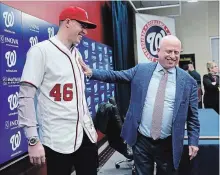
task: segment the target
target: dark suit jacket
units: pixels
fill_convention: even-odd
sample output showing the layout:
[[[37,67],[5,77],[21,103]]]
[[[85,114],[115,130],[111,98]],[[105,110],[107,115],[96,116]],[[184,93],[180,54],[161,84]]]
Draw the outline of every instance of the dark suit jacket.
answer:
[[[197,71],[193,70],[194,71],[189,71],[189,74],[196,80],[198,85],[201,86],[201,77],[199,73]]]
[[[198,100],[199,98],[198,103],[199,101],[198,107],[201,108],[202,108],[202,98],[203,92],[201,86],[201,77],[199,73],[195,70],[191,71],[189,71],[189,74],[197,81],[198,89]]]
[[[132,159],[132,155],[130,154],[129,153],[127,149],[127,145],[124,141],[120,136],[121,130],[122,130],[123,120],[119,113],[117,106],[110,103],[101,103],[98,108],[94,123],[97,129],[107,136],[108,141],[110,146],[123,155],[127,158],[130,159]]]
[[[216,85],[214,85],[211,83],[216,81],[215,80],[212,76],[212,74],[207,74],[203,76],[203,83],[205,92],[204,93],[204,104],[206,108],[212,108],[216,110],[217,110],[218,113],[219,110],[219,87],[218,89],[219,85],[219,77],[217,78]]]
[[[195,80],[187,73],[183,70],[177,67],[176,69],[177,73],[176,80],[176,90],[175,105],[173,113],[172,134],[173,158],[174,167],[177,169],[179,165],[180,160],[183,149],[183,145],[185,126],[185,122],[187,121],[188,134],[189,140],[189,145],[199,146],[198,145],[200,126],[198,118],[198,101],[197,84]],[[156,63],[143,63],[137,65],[133,68],[127,70],[119,71],[93,70],[93,76],[90,78],[107,82],[114,82],[131,83],[131,95],[129,108],[127,112],[121,135],[126,142],[131,146],[135,145],[137,138],[137,132],[141,119],[144,105],[150,80],[156,67]]]

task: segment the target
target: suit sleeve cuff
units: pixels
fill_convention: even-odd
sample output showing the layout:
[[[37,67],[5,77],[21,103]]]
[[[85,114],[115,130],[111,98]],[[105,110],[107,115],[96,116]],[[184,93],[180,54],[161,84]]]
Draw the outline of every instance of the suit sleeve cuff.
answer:
[[[93,79],[93,77],[96,77],[97,71],[96,69],[92,69],[92,74],[90,78]]]
[[[198,141],[192,141],[188,140],[188,145],[191,146],[189,145],[194,146],[198,146]]]

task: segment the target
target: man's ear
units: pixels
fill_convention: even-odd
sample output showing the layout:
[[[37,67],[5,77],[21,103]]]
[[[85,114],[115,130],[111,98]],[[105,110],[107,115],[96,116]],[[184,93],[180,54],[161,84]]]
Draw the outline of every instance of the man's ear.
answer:
[[[68,17],[65,21],[65,25],[68,29],[71,21]]]

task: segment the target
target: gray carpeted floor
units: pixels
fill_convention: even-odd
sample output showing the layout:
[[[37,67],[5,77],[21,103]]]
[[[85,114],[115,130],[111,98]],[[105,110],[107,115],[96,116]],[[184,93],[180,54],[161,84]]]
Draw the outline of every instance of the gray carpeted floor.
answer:
[[[98,175],[132,175],[132,166],[133,162],[128,162],[130,163],[124,162],[120,164],[120,168],[118,169],[115,168],[115,163],[120,160],[126,160],[126,158],[124,156],[117,152],[115,152],[112,156],[100,169],[98,173]]]
[[[115,168],[115,163],[118,161],[122,160],[126,160],[126,158],[122,155],[116,151],[106,163],[99,169],[98,174],[99,175],[132,175],[132,167],[133,161],[131,162],[124,162],[120,164],[120,168],[118,169]],[[76,175],[74,171],[71,175]],[[154,172],[154,175],[157,173],[155,172]]]

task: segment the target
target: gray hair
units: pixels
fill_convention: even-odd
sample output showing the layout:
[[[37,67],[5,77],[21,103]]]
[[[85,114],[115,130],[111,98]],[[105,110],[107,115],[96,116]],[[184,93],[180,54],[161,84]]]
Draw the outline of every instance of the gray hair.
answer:
[[[216,62],[208,61],[210,62],[206,62],[208,63],[206,64],[208,72],[210,72],[210,69],[213,68],[213,67],[215,63]]]

